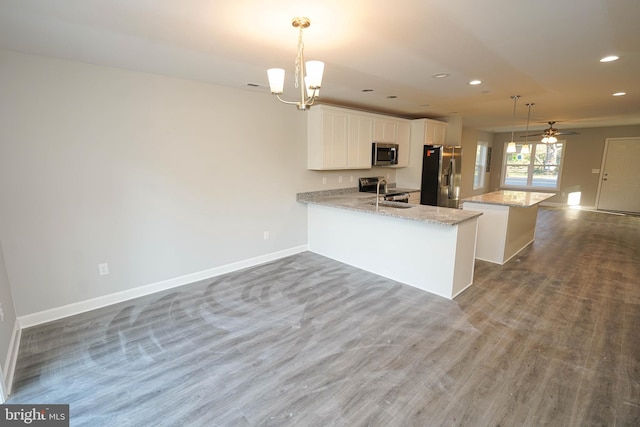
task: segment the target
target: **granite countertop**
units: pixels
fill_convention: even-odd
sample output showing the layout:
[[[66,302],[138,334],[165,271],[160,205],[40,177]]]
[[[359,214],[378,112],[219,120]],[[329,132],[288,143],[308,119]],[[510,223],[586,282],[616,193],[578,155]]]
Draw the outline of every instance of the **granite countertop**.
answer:
[[[332,190],[303,193],[297,193],[297,200],[302,203],[313,204],[391,217],[427,223],[452,226],[480,216],[481,212],[466,211],[458,209],[421,205],[416,205],[397,202],[380,202],[377,211],[375,204],[376,195],[369,193],[364,193],[351,189]]]
[[[555,196],[555,193],[530,192],[524,191],[500,190],[495,192],[488,193],[463,199],[463,202],[469,202],[483,204],[501,205],[505,206],[520,207],[531,207],[545,200]]]

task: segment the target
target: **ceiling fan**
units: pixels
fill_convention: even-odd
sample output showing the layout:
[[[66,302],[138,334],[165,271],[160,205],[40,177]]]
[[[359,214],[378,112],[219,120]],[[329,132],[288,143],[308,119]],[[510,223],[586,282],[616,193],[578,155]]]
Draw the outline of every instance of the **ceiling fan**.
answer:
[[[542,133],[526,135],[527,136],[543,136],[541,142],[547,142],[552,143],[557,142],[557,136],[566,135],[571,135],[578,134],[578,132],[568,131],[560,131],[552,126],[557,122],[553,121],[548,121],[549,128],[545,129]]]

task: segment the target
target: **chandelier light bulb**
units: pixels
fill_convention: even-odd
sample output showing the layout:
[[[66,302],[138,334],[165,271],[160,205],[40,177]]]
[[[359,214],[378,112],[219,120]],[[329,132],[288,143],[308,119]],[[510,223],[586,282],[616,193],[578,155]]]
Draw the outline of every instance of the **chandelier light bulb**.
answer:
[[[306,64],[307,78],[309,86],[313,89],[320,88],[321,86],[324,68],[324,62],[320,61],[307,61]]]
[[[267,70],[268,77],[270,88],[272,94],[281,94],[283,93],[285,74],[285,70],[280,68],[272,68]]]

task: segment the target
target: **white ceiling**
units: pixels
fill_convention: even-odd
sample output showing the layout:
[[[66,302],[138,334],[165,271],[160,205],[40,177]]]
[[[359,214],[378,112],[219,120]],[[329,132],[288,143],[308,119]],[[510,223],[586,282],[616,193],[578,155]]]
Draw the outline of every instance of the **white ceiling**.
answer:
[[[525,128],[528,102],[536,103],[531,112],[531,130],[542,130],[551,119],[560,130],[584,127],[640,124],[640,0],[623,0],[241,0],[0,0],[0,48],[197,80],[269,94],[265,69],[272,67],[287,68],[287,79],[292,79],[298,31],[290,25],[292,17],[308,16],[313,24],[304,33],[306,59],[320,59],[327,63],[321,93],[323,101],[413,117],[440,118],[455,115],[462,116],[463,126],[491,131],[508,131],[512,126],[513,94],[521,95],[517,112],[517,130]],[[614,63],[599,63],[599,59],[612,53],[621,57]],[[449,78],[435,80],[433,73],[449,72]],[[294,96],[293,88],[285,86],[285,98]],[[467,85],[472,78],[484,81],[480,86]],[[255,83],[266,86],[253,88],[246,84]],[[621,90],[628,95],[612,97]]]

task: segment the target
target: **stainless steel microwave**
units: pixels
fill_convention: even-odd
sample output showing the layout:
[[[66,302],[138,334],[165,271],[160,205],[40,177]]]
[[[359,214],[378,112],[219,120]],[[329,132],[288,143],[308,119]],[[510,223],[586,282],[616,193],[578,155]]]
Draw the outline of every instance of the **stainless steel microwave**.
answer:
[[[381,166],[396,165],[398,162],[398,144],[382,143],[377,142],[373,142],[372,147],[372,166]]]

